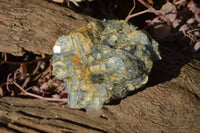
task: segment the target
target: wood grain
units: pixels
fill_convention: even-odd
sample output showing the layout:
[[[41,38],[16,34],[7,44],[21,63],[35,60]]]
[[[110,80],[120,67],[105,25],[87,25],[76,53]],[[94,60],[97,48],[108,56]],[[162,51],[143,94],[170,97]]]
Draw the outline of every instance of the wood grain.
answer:
[[[55,42],[59,36],[68,34],[72,31],[81,27],[85,25],[89,22],[96,19],[91,17],[79,14],[67,8],[57,5],[54,3],[43,0],[39,0],[35,1],[27,0],[26,1],[22,0],[0,0],[0,52],[10,53],[17,56],[21,56],[27,51],[37,54],[52,54],[52,48]]]

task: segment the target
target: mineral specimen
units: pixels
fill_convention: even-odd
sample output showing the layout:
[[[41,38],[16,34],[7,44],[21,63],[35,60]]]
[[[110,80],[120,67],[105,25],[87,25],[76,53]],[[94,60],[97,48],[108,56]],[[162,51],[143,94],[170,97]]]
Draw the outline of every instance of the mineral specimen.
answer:
[[[68,101],[69,107],[78,109],[83,108],[96,110],[101,109],[104,103],[109,103],[111,100],[125,97],[129,91],[132,91],[143,86],[148,80],[148,76],[151,70],[154,61],[161,59],[158,49],[158,43],[155,41],[142,31],[122,20],[103,20],[91,22],[86,26],[81,28],[72,33],[67,36],[63,36],[58,39],[53,49],[54,53],[53,58],[53,74],[60,79],[63,79],[65,83],[68,96]]]

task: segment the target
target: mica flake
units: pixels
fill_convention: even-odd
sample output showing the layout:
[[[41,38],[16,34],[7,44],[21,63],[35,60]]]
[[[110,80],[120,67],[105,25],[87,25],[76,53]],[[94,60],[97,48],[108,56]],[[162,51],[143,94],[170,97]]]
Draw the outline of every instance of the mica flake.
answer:
[[[104,103],[109,103],[111,100],[118,99],[125,97],[127,93],[141,87],[147,83],[149,74],[152,68],[153,62],[161,59],[158,49],[158,43],[151,38],[148,34],[142,31],[122,20],[100,20],[98,21],[90,22],[89,24],[73,32],[67,36],[63,36],[58,39],[54,47],[53,62],[53,74],[60,79],[64,80],[66,86],[66,90],[68,94],[68,104],[70,108],[81,109],[81,108],[97,110],[102,108]]]

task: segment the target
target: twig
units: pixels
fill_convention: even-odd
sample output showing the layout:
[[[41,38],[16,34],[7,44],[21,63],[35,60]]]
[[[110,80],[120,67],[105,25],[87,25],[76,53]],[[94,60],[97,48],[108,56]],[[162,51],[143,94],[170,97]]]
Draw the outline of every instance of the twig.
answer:
[[[1,86],[0,84],[0,97],[3,97],[4,96],[4,92],[2,87]]]
[[[149,8],[152,7],[143,0],[137,0],[147,8]]]
[[[185,25],[187,24],[183,25],[180,29],[180,32],[181,30],[184,35],[185,36],[189,38],[190,40],[190,44],[194,43],[195,41],[199,41],[197,37],[198,36],[193,33],[196,32],[194,31],[199,32],[199,29],[193,29],[193,27],[189,25]]]
[[[50,62],[49,68],[50,66],[49,74],[51,78],[52,75],[52,65],[53,57],[51,57]]]
[[[30,81],[31,79],[30,75],[29,77],[26,78],[22,86],[22,88],[25,88]],[[41,62],[40,60],[37,64],[37,65],[32,74],[32,75],[36,74],[40,67],[41,63]]]
[[[37,65],[33,72],[33,75],[36,74],[40,67],[41,63],[41,62],[40,60],[37,64]]]
[[[3,63],[7,61],[7,53],[3,52],[4,53],[0,53],[2,54],[2,58],[4,58],[4,62],[0,62],[0,64],[5,64]]]
[[[17,78],[17,74],[20,72],[19,67],[14,73],[14,80],[15,80],[20,77],[21,75],[18,77]]]
[[[146,7],[149,8],[151,8],[151,12],[158,16],[160,19],[168,23],[169,25],[170,23],[170,21],[159,11],[154,8],[143,0],[137,0]]]
[[[135,8],[136,5],[135,0],[133,0],[133,7],[130,11],[128,15],[125,19],[125,20],[127,23],[130,18],[129,15],[130,17],[132,13]]]
[[[125,20],[127,23],[129,19],[142,14],[149,12],[151,12],[151,11],[150,7],[149,9],[147,9],[143,11],[130,15],[127,16]]]
[[[156,15],[162,20],[166,22],[170,25],[170,22],[162,13],[151,6],[143,0],[137,0],[146,7],[149,9],[136,13],[131,15],[131,13],[132,13],[134,9],[136,4],[135,5],[135,0],[133,0],[134,5],[133,6],[133,7],[130,11],[128,15],[125,19],[126,23],[127,22],[132,18],[139,15],[146,13],[150,12],[148,13],[154,13]]]
[[[34,82],[38,80],[41,76],[43,74],[39,73],[36,77],[32,79],[32,82]]]
[[[24,95],[34,97],[39,99],[48,101],[61,102],[65,102],[66,103],[67,102],[67,98],[58,99],[52,98],[48,98],[44,97],[34,94],[30,93],[25,90],[18,84],[14,81],[13,80],[13,84],[19,88],[22,92],[21,95]]]
[[[152,20],[147,20],[144,22],[148,23],[147,27],[153,24],[153,22],[157,21],[158,19],[159,21],[159,17],[158,16],[156,17]]]
[[[51,70],[49,66],[47,69],[45,69],[41,76],[41,78],[44,78],[46,75],[47,77],[47,75]]]
[[[10,92],[9,86],[10,82],[10,76],[13,74],[9,73],[11,74],[8,74],[7,78],[6,87],[9,92]]]
[[[22,62],[6,61],[4,61],[0,60],[0,64],[7,63],[7,64],[11,64],[18,65],[23,63],[24,64],[31,64],[39,61],[43,61],[48,59],[51,57],[46,57],[48,58],[41,58],[30,61]]]
[[[180,0],[176,2],[173,3],[176,5],[181,5],[187,2],[185,1],[187,0]]]
[[[31,78],[29,77],[27,77],[24,82],[22,86],[22,88],[25,88],[29,82]]]
[[[23,63],[21,64],[20,65],[20,69],[19,70],[21,71],[22,75],[21,80],[25,79],[25,78],[27,75],[27,65]]]
[[[7,53],[3,52],[5,53],[2,53],[4,57],[4,61],[7,61]]]

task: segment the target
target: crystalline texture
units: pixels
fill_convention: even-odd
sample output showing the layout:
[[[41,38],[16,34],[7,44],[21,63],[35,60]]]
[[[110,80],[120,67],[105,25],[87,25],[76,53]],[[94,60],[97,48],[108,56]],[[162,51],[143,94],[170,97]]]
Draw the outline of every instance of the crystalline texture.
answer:
[[[53,74],[60,79],[63,79],[66,85],[66,89],[68,93],[68,101],[69,107],[78,109],[82,108],[89,109],[101,109],[104,103],[109,103],[111,100],[125,97],[129,91],[132,91],[142,86],[147,83],[149,74],[153,65],[153,61],[161,59],[158,49],[158,43],[152,39],[145,33],[139,30],[135,27],[122,20],[103,20],[101,21],[97,21],[91,22],[86,26],[79,29],[67,36],[63,36],[58,39],[54,47],[53,64]]]

